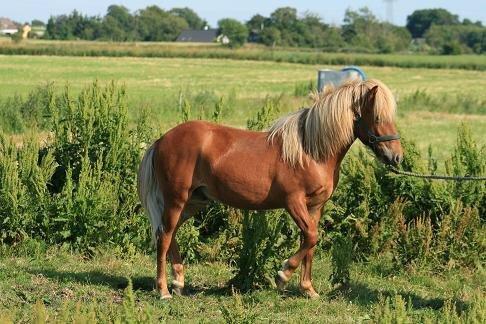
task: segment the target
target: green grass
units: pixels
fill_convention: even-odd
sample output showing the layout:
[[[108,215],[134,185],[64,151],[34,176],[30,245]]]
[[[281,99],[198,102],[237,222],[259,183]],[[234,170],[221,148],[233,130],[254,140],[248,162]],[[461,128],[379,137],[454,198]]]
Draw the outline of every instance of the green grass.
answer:
[[[485,297],[485,273],[480,271],[474,273],[451,271],[438,273],[422,270],[414,270],[397,272],[379,260],[353,265],[351,272],[352,281],[349,290],[334,290],[328,280],[331,270],[328,256],[318,257],[313,268],[315,286],[321,295],[319,300],[310,300],[300,297],[297,287],[298,274],[294,275],[287,292],[280,293],[271,288],[239,294],[226,285],[231,276],[231,268],[226,265],[217,263],[188,265],[186,273],[187,296],[177,297],[169,301],[160,301],[154,289],[154,278],[155,265],[153,256],[137,255],[119,257],[115,251],[106,251],[88,259],[70,252],[50,248],[47,252],[29,253],[24,252],[6,253],[0,260],[0,314],[16,322],[31,322],[41,302],[45,306],[49,320],[59,319],[65,309],[72,317],[76,310],[87,313],[94,308],[98,317],[112,318],[122,311],[128,297],[124,291],[128,285],[128,278],[133,282],[135,309],[148,309],[154,319],[161,321],[176,322],[180,321],[223,322],[226,316],[238,322],[245,320],[280,322],[320,322],[349,323],[373,318],[375,308],[379,306],[381,298],[399,294],[408,305],[407,315],[415,322],[420,321],[424,316],[443,319],[442,308],[446,302],[452,301],[460,313],[469,309],[474,296]]]
[[[0,98],[4,98],[17,94],[24,94],[35,87],[46,82],[54,82],[60,87],[68,83],[74,91],[79,90],[94,79],[102,81],[116,80],[127,86],[130,113],[135,114],[143,107],[149,107],[154,113],[162,131],[176,124],[180,119],[178,109],[178,92],[217,96],[234,97],[237,102],[232,110],[223,112],[223,123],[243,127],[247,119],[255,114],[260,107],[265,96],[275,96],[285,93],[283,113],[290,110],[294,110],[306,104],[305,98],[293,98],[295,85],[300,82],[307,82],[315,78],[319,68],[341,68],[337,66],[330,66],[231,60],[165,58],[136,58],[29,56],[0,56]],[[420,90],[436,98],[464,96],[472,99],[485,100],[486,72],[476,71],[382,67],[365,67],[364,68],[369,77],[383,80],[393,91],[399,100],[399,114],[398,123],[403,134],[409,139],[416,142],[424,154],[430,143],[434,145],[439,158],[445,157],[455,143],[456,129],[463,121],[469,125],[473,135],[480,144],[486,144],[486,139],[483,135],[486,124],[486,115],[451,114],[442,112],[440,107],[436,107],[434,114],[408,108],[400,110],[400,99]],[[197,118],[200,107],[193,107],[192,118]]]
[[[147,100],[156,100],[168,92],[186,88],[197,90],[211,90],[223,95],[232,90],[237,91],[239,97],[261,97],[267,94],[287,93],[292,94],[296,83],[315,79],[319,68],[331,68],[338,69],[342,66],[293,64],[289,63],[264,62],[229,60],[167,58],[108,58],[40,56],[0,56],[0,85],[2,89],[0,98],[17,92],[22,93],[36,85],[47,81],[68,82],[79,88],[97,78],[101,80],[117,80],[126,83],[134,99],[139,101],[148,95]],[[453,70],[381,67],[363,66],[369,77],[380,79],[390,86],[399,97],[417,90],[424,90],[436,95],[447,93],[477,96],[484,96],[483,90],[486,86],[486,72]]]
[[[49,41],[29,40],[17,44],[9,41],[3,41],[0,45],[0,54],[19,55],[51,55],[74,56],[99,56],[120,57],[124,56],[141,57],[169,57],[231,59],[267,61],[313,64],[331,64],[387,66],[427,68],[454,68],[472,70],[486,70],[486,56],[472,55],[444,56],[400,54],[373,54],[351,53],[327,53],[312,49],[284,48],[271,49],[267,47],[251,44],[237,50],[225,48],[216,44],[149,43],[125,43],[78,41]]]

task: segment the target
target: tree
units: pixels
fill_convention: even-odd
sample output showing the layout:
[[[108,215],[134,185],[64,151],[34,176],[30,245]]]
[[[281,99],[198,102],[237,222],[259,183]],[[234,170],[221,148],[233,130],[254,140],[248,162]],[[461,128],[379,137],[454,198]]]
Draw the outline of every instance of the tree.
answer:
[[[31,23],[32,27],[44,27],[47,25],[42,21],[37,19],[33,19]]]
[[[245,44],[247,40],[248,36],[248,31],[247,27],[238,21],[234,19],[229,18],[225,18],[218,21],[218,25],[220,29],[221,34],[227,36],[229,39],[229,46],[234,48],[235,47],[239,47]]]
[[[456,25],[452,26],[444,25],[433,25],[428,30],[424,36],[428,45],[436,49],[436,51],[442,54],[459,54],[465,52],[469,52],[473,51],[478,54],[486,52],[486,28],[475,25]]]
[[[62,15],[49,18],[46,28],[46,32],[45,37],[51,39],[69,40],[70,39],[81,39],[92,40],[98,38],[101,25],[101,21],[99,17],[90,17],[82,15],[77,11],[75,9],[70,15]]]
[[[182,30],[188,28],[188,23],[182,18],[170,14],[157,6],[153,5],[139,11],[137,18],[138,31],[142,40],[147,41],[171,41],[175,40]]]
[[[122,41],[133,40],[137,38],[135,27],[135,20],[134,18],[126,7],[119,5],[112,5],[107,8],[107,13],[103,19],[102,26],[102,33],[101,37],[107,39],[118,41]]]
[[[249,39],[250,42],[265,43],[262,39],[262,33],[264,29],[265,28],[271,26],[271,22],[270,19],[259,14],[255,14],[250,20],[246,22],[246,25],[250,34]]]
[[[458,16],[453,14],[448,11],[444,9],[438,8],[440,9],[429,9],[417,10],[407,17],[407,22],[406,27],[412,35],[413,38],[419,38],[423,36],[429,28],[433,25],[456,25],[460,23]]]
[[[411,39],[410,34],[407,29],[383,22],[380,22],[368,8],[364,7],[356,11],[349,9],[345,12],[344,23],[342,29],[342,34],[346,43],[360,50],[375,51],[383,53],[388,53],[405,49],[409,46]]]
[[[281,30],[283,29],[287,29],[292,30],[294,26],[297,21],[297,11],[295,8],[287,7],[277,8],[270,16],[273,25]]]
[[[374,30],[378,22],[376,17],[367,7],[363,7],[356,11],[349,9],[346,10],[345,15],[343,21],[342,31],[344,40],[348,42],[353,42],[357,45],[366,47],[371,44],[369,44],[369,38],[376,36]]]
[[[255,14],[246,24],[247,28],[251,31],[259,31],[263,30],[263,28],[270,24],[270,23],[269,19],[259,14]]]
[[[321,17],[317,14],[308,11],[304,13],[304,16],[297,21],[296,28],[303,37],[302,37],[300,46],[308,46],[316,48],[325,46],[327,42],[327,31],[329,28],[329,26],[323,23]]]
[[[183,8],[174,8],[169,11],[169,13],[177,17],[179,17],[185,20],[190,28],[195,29],[202,29],[207,25],[207,21],[202,19],[195,11],[189,8],[185,7]]]
[[[299,46],[305,43],[305,26],[299,20],[297,16],[297,9],[290,7],[284,7],[278,8],[270,14],[270,26],[276,28],[280,31],[281,39],[281,44],[285,46]]]
[[[281,42],[281,34],[280,30],[275,27],[265,27],[260,34],[261,40],[262,43],[268,46],[270,46],[275,47],[275,46],[280,44]]]
[[[474,26],[483,27],[482,22],[480,21],[473,22],[473,21],[467,18],[465,18],[464,20],[463,18],[462,24],[467,26],[474,25]]]

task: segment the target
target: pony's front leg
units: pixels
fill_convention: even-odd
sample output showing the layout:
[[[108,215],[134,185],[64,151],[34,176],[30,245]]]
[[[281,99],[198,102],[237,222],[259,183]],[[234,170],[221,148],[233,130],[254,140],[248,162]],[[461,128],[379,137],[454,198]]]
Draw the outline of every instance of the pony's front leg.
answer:
[[[309,250],[304,258],[302,262],[300,281],[300,290],[307,296],[311,298],[318,298],[319,294],[314,290],[312,283],[312,274],[311,276],[312,268],[313,256],[315,250],[315,246]],[[321,215],[321,209],[311,211],[311,217],[314,218],[318,226]]]
[[[303,198],[290,200],[287,208],[294,220],[302,232],[302,241],[299,250],[292,256],[288,260],[284,261],[283,268],[278,273],[276,280],[276,284],[280,289],[284,287],[302,261],[318,242],[318,227],[319,217],[318,212],[309,213],[308,209],[305,203],[305,197],[301,197]],[[310,258],[310,263],[312,262],[312,258]]]
[[[311,276],[313,256],[315,248],[316,247],[312,247],[309,251],[304,258],[302,262],[302,266],[300,280],[300,288],[301,292],[310,298],[318,298],[319,294],[315,290],[312,284],[312,280]]]

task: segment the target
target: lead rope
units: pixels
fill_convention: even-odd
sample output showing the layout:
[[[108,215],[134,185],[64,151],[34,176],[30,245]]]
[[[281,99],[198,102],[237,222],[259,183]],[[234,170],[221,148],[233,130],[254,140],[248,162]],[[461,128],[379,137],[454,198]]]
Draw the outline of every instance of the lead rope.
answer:
[[[403,171],[399,170],[396,168],[392,166],[388,166],[388,169],[392,172],[396,174],[404,176],[408,176],[427,179],[443,180],[462,181],[486,181],[486,176],[452,176],[425,174],[421,174],[413,172]]]
[[[486,176],[451,176],[441,175],[423,174],[412,172],[398,170],[398,169],[394,167],[389,165],[388,167],[389,171],[402,176],[408,176],[425,179],[443,180],[462,181],[486,181]],[[400,135],[398,134],[387,135],[381,136],[377,136],[368,129],[368,146],[370,145],[374,146],[376,143],[400,139]],[[361,116],[358,115],[355,120],[355,128],[360,126],[361,120]]]

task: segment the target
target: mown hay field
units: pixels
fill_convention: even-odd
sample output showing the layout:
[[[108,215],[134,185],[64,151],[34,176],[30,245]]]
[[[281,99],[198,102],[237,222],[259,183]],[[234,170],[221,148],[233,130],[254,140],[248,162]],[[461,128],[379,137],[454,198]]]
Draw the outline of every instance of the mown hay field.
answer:
[[[179,95],[189,93],[203,101],[211,97],[222,96],[232,98],[234,107],[223,114],[223,122],[236,126],[244,126],[247,119],[255,114],[266,96],[284,95],[284,110],[295,110],[307,104],[305,97],[293,97],[296,84],[309,82],[316,79],[317,70],[323,68],[338,69],[342,66],[310,65],[287,63],[210,59],[80,57],[36,56],[0,56],[0,98],[23,95],[37,86],[50,82],[61,88],[68,84],[75,92],[94,80],[105,81],[116,80],[127,87],[129,109],[133,115],[143,107],[152,111],[160,124],[161,133],[179,121]],[[435,152],[443,157],[442,152],[448,152],[455,141],[457,127],[463,122],[467,123],[480,143],[486,143],[486,139],[482,135],[486,125],[486,72],[454,69],[428,69],[363,66],[368,77],[382,80],[393,90],[399,102],[398,109],[399,113],[398,126],[406,138],[415,142],[424,153],[432,143]],[[413,97],[417,93],[430,97],[435,101],[424,107],[424,102]],[[197,118],[200,109],[208,109],[202,105],[193,107],[193,118]],[[463,106],[472,102],[475,108],[471,114]],[[406,106],[400,104],[409,98]]]
[[[393,54],[355,53],[331,52],[324,52],[319,49],[303,48],[290,48],[278,47],[270,49],[263,45],[250,44],[238,49],[231,49],[214,44],[183,43],[167,42],[124,42],[120,43],[101,41],[63,41],[41,40],[29,40],[18,43],[13,42],[6,38],[0,40],[0,54],[17,55],[43,55],[113,57],[166,57],[230,59],[315,64],[347,64],[381,66],[391,66],[409,68],[455,68],[471,70],[486,70],[486,60],[483,55],[464,55],[444,56],[405,53]]]

